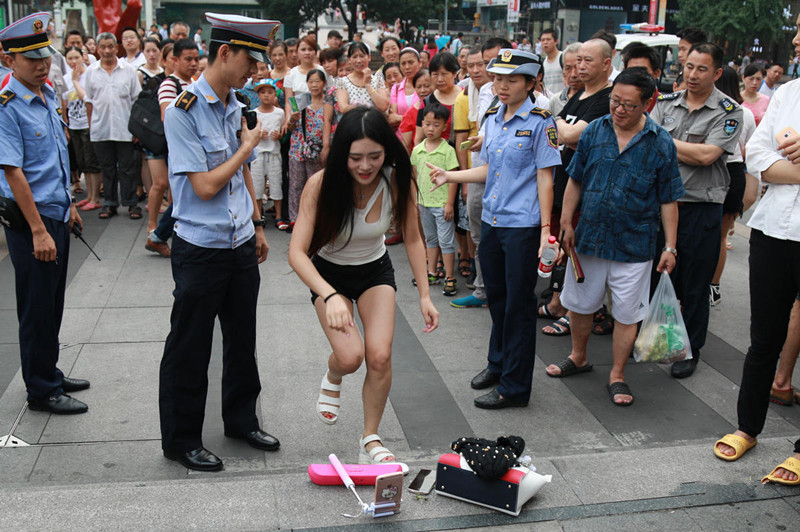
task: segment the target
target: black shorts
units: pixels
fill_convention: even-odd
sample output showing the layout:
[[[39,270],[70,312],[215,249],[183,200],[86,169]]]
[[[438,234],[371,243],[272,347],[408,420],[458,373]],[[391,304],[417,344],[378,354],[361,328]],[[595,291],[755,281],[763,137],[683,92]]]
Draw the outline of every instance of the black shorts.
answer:
[[[313,258],[312,262],[322,277],[339,293],[350,299],[356,301],[367,290],[375,286],[384,285],[389,285],[396,291],[395,275],[391,260],[387,251],[380,259],[360,265],[337,265],[318,256]],[[311,299],[312,304],[319,295],[312,291]]]
[[[730,184],[723,206],[723,214],[733,214],[741,216],[743,209],[743,199],[746,184],[745,169],[744,163],[740,162],[727,163],[730,179]]]

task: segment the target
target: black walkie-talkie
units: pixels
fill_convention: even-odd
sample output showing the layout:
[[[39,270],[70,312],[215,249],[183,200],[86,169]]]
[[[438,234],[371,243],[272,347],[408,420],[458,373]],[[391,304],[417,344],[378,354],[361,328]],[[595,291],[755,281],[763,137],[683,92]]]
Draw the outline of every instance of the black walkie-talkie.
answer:
[[[249,97],[244,94],[240,93],[239,91],[235,91],[235,95],[238,101],[242,102],[246,107],[242,111],[243,116],[246,120],[247,125],[248,129],[254,129],[257,124],[257,115],[254,111],[250,110],[251,103]]]

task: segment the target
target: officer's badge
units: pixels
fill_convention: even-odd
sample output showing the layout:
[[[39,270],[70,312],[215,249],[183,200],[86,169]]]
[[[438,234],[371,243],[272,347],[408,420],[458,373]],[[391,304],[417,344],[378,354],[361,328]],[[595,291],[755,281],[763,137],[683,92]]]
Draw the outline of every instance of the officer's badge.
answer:
[[[553,125],[549,125],[546,129],[547,142],[549,147],[558,148],[558,135],[556,127]]]
[[[667,93],[660,93],[658,97],[657,98],[658,101],[668,101],[673,100],[677,98],[681,95],[682,91],[677,91],[679,92]]]
[[[0,94],[0,105],[1,105],[5,106],[8,102],[16,96],[16,94],[9,90],[7,90],[1,93]]]
[[[675,123],[676,120],[675,117],[671,116],[665,116],[663,120],[663,124],[665,125],[669,125]]]
[[[34,33],[39,34],[43,32],[44,30],[44,25],[41,19],[36,19],[33,23],[33,29]]]
[[[736,108],[735,104],[731,100],[727,98],[724,98],[720,100],[720,105],[728,114]]]
[[[726,135],[729,136],[733,135],[736,131],[738,129],[739,123],[736,119],[729,119],[724,122],[723,128]]]
[[[513,54],[513,51],[509,49],[506,49],[501,56],[501,61],[506,62],[510,62]]]

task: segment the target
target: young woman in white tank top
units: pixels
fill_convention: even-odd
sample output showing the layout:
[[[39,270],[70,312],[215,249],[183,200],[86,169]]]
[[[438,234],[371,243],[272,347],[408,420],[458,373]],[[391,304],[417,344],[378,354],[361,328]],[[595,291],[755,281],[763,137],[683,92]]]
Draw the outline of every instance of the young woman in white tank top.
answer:
[[[422,332],[431,332],[438,327],[439,314],[431,301],[428,287],[425,251],[417,219],[416,190],[408,154],[380,111],[359,107],[345,113],[337,128],[325,169],[313,175],[308,181],[302,196],[289,250],[289,263],[303,282],[310,288],[319,320],[332,348],[316,407],[318,417],[326,424],[334,424],[338,419],[342,378],[356,371],[366,359],[367,372],[363,387],[364,429],[359,442],[361,463],[393,462],[396,456],[383,446],[377,433],[391,385],[391,352],[395,315],[395,285],[393,269],[384,244],[384,235],[394,215],[403,229],[405,247],[420,295],[420,308],[426,325]],[[364,328],[363,341],[353,318],[353,300],[357,306]]]

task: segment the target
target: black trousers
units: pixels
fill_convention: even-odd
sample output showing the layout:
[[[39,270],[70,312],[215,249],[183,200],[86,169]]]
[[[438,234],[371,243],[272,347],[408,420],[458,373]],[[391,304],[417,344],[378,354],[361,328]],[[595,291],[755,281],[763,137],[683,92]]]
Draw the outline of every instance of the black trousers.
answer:
[[[62,387],[63,373],[56,367],[59,356],[59,342],[58,338],[63,312],[69,252],[69,224],[42,216],[43,222],[57,249],[57,260],[53,262],[44,262],[34,258],[32,235],[29,229],[24,231],[5,230],[9,252],[14,268],[22,375],[27,389],[28,399],[40,399],[63,393]]]
[[[255,357],[256,306],[260,277],[255,250],[255,237],[235,249],[214,249],[195,246],[174,235],[171,259],[175,287],[170,332],[167,338],[160,368],[159,404],[163,451],[182,453],[202,446],[202,430],[208,386],[208,371],[215,318],[219,317],[223,338],[222,414],[226,432],[245,433],[258,429],[256,402],[261,389]]]
[[[679,221],[677,239],[678,256],[676,266],[671,275],[676,294],[681,303],[683,315],[690,341],[693,357],[698,358],[706,340],[710,313],[709,288],[719,258],[722,215],[722,204],[708,203],[684,203],[679,205]],[[657,286],[661,275],[656,269],[658,261],[654,261],[651,282],[651,297]],[[665,243],[663,228],[660,228],[657,241],[657,257]]]
[[[751,306],[750,345],[744,363],[737,409],[740,430],[754,437],[760,434],[765,423],[769,402],[769,395],[780,353],[786,338],[791,309],[800,288],[800,241],[781,240],[764,235],[761,231],[753,229],[750,236],[749,275]],[[794,452],[800,453],[800,439],[795,442]]]
[[[104,141],[94,141],[92,145],[102,170],[104,195],[104,205],[118,207],[121,199],[122,206],[130,207],[137,204],[136,188],[141,178],[141,152],[135,150],[132,142]]]
[[[528,403],[531,393],[536,341],[537,299],[535,290],[541,229],[537,227],[517,228],[496,228],[482,221],[479,255],[490,314],[492,318],[492,327],[488,353],[488,369],[494,374],[500,375],[500,383],[497,389],[502,396],[513,401]]]

